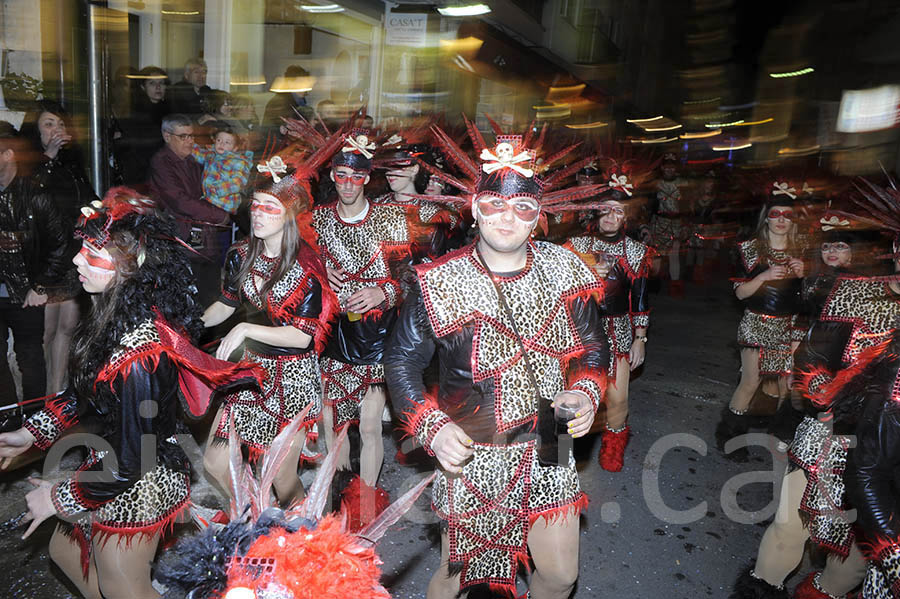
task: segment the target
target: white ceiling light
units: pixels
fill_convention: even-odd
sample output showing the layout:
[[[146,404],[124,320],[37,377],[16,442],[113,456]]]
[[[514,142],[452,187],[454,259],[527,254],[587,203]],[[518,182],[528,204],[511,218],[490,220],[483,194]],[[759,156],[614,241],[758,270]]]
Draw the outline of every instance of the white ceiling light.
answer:
[[[342,12],[346,9],[337,4],[327,4],[325,5],[301,5],[300,8],[306,12],[315,13],[333,13]]]
[[[451,17],[462,17],[483,15],[491,12],[491,8],[487,5],[482,3],[477,4],[449,6],[437,9],[441,15]]]

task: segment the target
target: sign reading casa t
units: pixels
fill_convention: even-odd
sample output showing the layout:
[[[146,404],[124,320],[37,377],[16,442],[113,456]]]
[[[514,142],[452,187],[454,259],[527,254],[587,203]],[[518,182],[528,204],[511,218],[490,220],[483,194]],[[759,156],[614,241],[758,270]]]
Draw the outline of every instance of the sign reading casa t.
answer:
[[[426,35],[427,15],[420,13],[387,13],[385,24],[386,33],[385,40],[386,45],[417,47],[426,47]]]

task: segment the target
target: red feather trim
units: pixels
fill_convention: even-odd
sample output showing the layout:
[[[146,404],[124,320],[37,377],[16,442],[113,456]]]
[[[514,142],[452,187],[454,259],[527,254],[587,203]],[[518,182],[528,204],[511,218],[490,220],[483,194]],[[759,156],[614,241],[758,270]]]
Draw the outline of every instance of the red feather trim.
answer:
[[[556,162],[560,160],[570,153],[574,150],[581,145],[581,142],[568,146],[557,152],[545,158],[542,165],[545,169],[550,167]]]
[[[497,122],[493,120],[491,116],[485,113],[485,117],[488,121],[490,125],[496,136],[501,136],[505,134],[501,126]]]
[[[424,394],[424,401],[420,403],[414,401],[408,402],[415,406],[410,410],[406,410],[400,416],[399,421],[399,427],[403,434],[402,438],[410,437],[415,438],[422,419],[432,411],[440,409],[435,397],[429,393]]]
[[[827,409],[844,387],[848,383],[869,367],[872,362],[888,351],[890,341],[886,341],[875,346],[868,348],[860,353],[854,362],[848,367],[840,370],[831,381],[824,385],[819,393],[813,397],[808,394],[808,385],[815,376],[823,374],[830,375],[828,371],[818,368],[800,372],[796,383],[798,390],[817,407]]]
[[[418,164],[432,175],[445,182],[455,187],[460,190],[471,194],[475,193],[475,188],[474,183],[468,182],[469,183],[463,182],[421,159],[420,157],[416,156],[415,159]],[[427,198],[431,196],[423,196]]]
[[[443,130],[436,126],[432,126],[432,132],[435,138],[435,142],[443,151],[446,157],[470,179],[475,180],[479,175],[479,170],[476,164]]]
[[[545,192],[552,190],[560,184],[571,175],[575,173],[585,166],[595,161],[598,157],[593,155],[577,161],[552,173],[543,180]]]
[[[879,560],[883,558],[883,554],[887,553],[900,552],[900,539],[894,538],[890,538],[879,535],[873,539],[857,539],[857,544],[861,551],[870,559],[875,560]]]
[[[586,494],[582,493],[575,501],[544,511],[537,513],[533,513],[529,515],[529,526],[535,526],[538,520],[544,520],[544,525],[548,526],[562,520],[564,521],[573,515],[576,519],[582,511],[586,510],[589,504],[589,499]]]
[[[481,151],[487,147],[486,143],[481,133],[475,125],[473,121],[469,120],[467,116],[463,113],[463,117],[468,135],[473,145],[476,155],[481,153]]]

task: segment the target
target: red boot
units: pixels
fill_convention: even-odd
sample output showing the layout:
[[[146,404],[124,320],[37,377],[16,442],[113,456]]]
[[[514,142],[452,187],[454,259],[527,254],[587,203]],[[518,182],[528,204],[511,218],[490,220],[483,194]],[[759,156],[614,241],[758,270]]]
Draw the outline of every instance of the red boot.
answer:
[[[830,594],[824,591],[819,584],[819,577],[822,571],[816,571],[810,573],[794,590],[793,599],[845,599],[846,596],[840,597]]]
[[[359,476],[355,476],[344,490],[342,496],[342,505],[348,517],[348,527],[351,532],[358,532],[389,506],[390,502],[389,496],[385,490],[379,487],[372,487],[365,483]]]
[[[598,457],[598,462],[603,469],[612,472],[618,472],[622,470],[624,463],[624,452],[630,436],[630,427],[626,425],[617,431],[613,431],[606,425],[601,435],[601,448]]]

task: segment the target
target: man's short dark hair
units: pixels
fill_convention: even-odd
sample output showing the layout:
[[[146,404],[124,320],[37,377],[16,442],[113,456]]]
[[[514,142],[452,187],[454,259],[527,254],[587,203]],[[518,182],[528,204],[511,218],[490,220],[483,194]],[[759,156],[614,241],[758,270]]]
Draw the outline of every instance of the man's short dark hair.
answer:
[[[298,65],[290,65],[285,69],[284,77],[290,78],[307,77],[311,74],[304,68]]]
[[[172,134],[177,127],[186,126],[192,126],[193,123],[189,117],[180,113],[172,113],[163,117],[161,127],[162,133],[167,133]]]
[[[19,150],[20,139],[17,131],[13,125],[5,121],[0,121],[0,152],[4,152],[9,149],[16,151]]]

